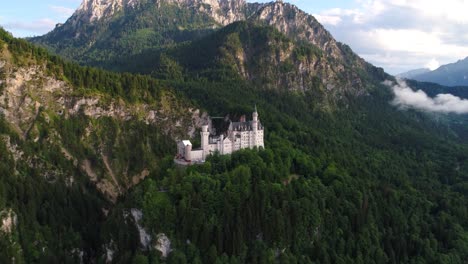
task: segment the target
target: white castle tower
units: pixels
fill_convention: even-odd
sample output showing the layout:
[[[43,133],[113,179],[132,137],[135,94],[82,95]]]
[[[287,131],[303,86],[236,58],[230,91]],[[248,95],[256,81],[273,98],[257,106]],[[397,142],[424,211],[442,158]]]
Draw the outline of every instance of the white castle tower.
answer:
[[[201,143],[202,149],[209,144],[209,138],[210,132],[208,130],[208,125],[204,125],[202,126],[201,137]]]
[[[254,141],[250,144],[255,147],[259,147],[258,140],[257,141],[258,123],[258,114],[256,104],[255,107],[254,111],[252,115],[253,118],[252,123],[252,129],[253,135],[251,138],[252,141]]]
[[[209,147],[209,137],[210,133],[208,130],[209,126],[208,125],[204,125],[202,126],[201,137],[201,144],[202,156],[202,160],[205,160],[208,155],[210,154]]]

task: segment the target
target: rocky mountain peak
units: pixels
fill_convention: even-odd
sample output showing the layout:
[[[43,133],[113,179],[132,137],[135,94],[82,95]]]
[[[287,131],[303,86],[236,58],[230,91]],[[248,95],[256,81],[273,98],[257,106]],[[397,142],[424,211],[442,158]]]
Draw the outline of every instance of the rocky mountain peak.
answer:
[[[255,16],[255,19],[268,25],[275,27],[279,31],[293,39],[309,42],[315,45],[333,57],[338,59],[342,59],[341,52],[337,42],[332,36],[313,16],[306,13],[293,4],[285,3],[281,1],[277,1],[265,5],[259,10]]]
[[[124,58],[140,54],[149,48],[159,47],[184,41],[192,41],[221,27],[240,21],[246,21],[250,24],[273,27],[294,42],[311,44],[320,50],[325,59],[321,62],[321,69],[331,67],[334,74],[330,74],[323,70],[321,75],[328,87],[337,86],[335,79],[329,76],[347,75],[343,79],[347,80],[345,87],[361,87],[361,81],[356,72],[364,70],[368,65],[348,47],[337,42],[329,32],[311,15],[301,10],[295,5],[278,0],[268,3],[248,3],[244,0],[83,0],[82,5],[68,22],[44,36],[31,40],[50,47],[59,54],[84,62],[96,65],[105,65],[110,53],[113,59]],[[304,65],[298,63],[297,67],[303,69]],[[292,54],[290,50],[284,54]],[[246,53],[246,57],[251,55]]]
[[[127,5],[133,6],[138,0],[83,0],[80,6],[74,14],[75,18],[77,16],[83,19],[87,22],[92,22],[102,19],[100,18],[110,17]]]
[[[218,23],[222,25],[226,25],[239,20],[245,19],[244,11],[247,4],[244,0],[154,0],[153,4],[160,6],[163,4],[174,4],[183,7],[191,7],[209,15]],[[103,19],[112,17],[117,12],[127,7],[134,8],[140,3],[140,0],[83,0],[83,1],[77,11],[75,12],[74,17],[78,17],[81,21],[88,22],[94,22]]]
[[[234,22],[246,19],[245,11],[247,4],[245,0],[164,0],[162,1],[173,2],[177,4],[182,7],[191,7],[199,10],[200,12],[208,14],[211,17],[218,23],[222,25],[227,25]]]

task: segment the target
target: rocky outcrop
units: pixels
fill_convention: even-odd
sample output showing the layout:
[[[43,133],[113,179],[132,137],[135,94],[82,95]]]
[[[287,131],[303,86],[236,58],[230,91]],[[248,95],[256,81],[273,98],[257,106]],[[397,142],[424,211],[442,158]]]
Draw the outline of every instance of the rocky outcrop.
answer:
[[[245,0],[201,0],[197,1],[194,1],[197,6],[198,6],[198,10],[207,14],[213,18],[216,22],[224,26],[232,23],[236,21],[245,20],[248,14],[246,14],[246,4]]]
[[[13,210],[9,209],[5,209],[5,210],[0,211],[0,231],[4,233],[5,234],[11,234],[14,230],[18,223],[17,216],[15,212]]]
[[[226,25],[236,21],[243,20],[246,18],[245,12],[246,8],[246,4],[245,0],[156,0],[153,4],[160,6],[163,4],[173,4],[187,8],[193,8],[212,17],[216,22],[222,25]],[[84,22],[89,22],[93,23],[103,19],[108,19],[118,12],[126,8],[135,8],[140,4],[140,0],[83,0],[83,1],[78,9],[71,18],[70,22],[78,25],[77,21]]]
[[[6,73],[6,79],[3,80],[5,86],[0,96],[0,111],[20,135],[25,138],[31,130],[34,123],[39,114],[40,109],[44,105],[48,105],[53,98],[53,94],[57,92],[66,94],[70,89],[64,82],[46,76],[38,65],[26,68],[20,68]],[[49,106],[58,111],[61,107],[54,104]],[[37,90],[36,85],[43,87],[43,89]]]
[[[290,84],[287,86],[299,88],[312,81],[309,77],[314,76],[319,77],[324,85],[328,90],[334,90],[337,86],[342,89],[359,93],[363,92],[363,83],[357,72],[366,70],[367,63],[349,49],[345,49],[343,45],[337,42],[333,37],[313,16],[306,13],[294,5],[280,1],[277,1],[263,6],[253,15],[249,19],[258,23],[274,27],[280,32],[284,34],[297,43],[309,43],[319,48],[322,52],[322,58],[316,57],[311,61],[309,57],[305,60],[296,60],[294,63],[296,67],[294,68],[296,73],[289,77],[282,78],[283,84]],[[287,50],[282,53],[282,58],[291,58],[292,53]]]
[[[337,59],[343,59],[343,55],[335,40],[331,35],[313,16],[306,13],[294,5],[278,1],[263,6],[263,7],[250,18],[253,20],[274,27],[280,32],[293,39],[310,43],[318,47],[324,52]]]
[[[110,140],[100,121],[103,119],[110,120],[118,126],[125,127],[126,122],[134,124],[143,130],[148,126],[174,140],[194,134],[207,115],[182,103],[170,92],[164,91],[154,104],[144,103],[133,103],[101,93],[80,93],[68,82],[47,72],[45,64],[29,62],[28,66],[16,66],[9,56],[0,54],[2,63],[0,80],[3,86],[0,90],[0,113],[13,131],[20,136],[13,139],[5,134],[0,139],[10,154],[16,168],[21,164],[38,171],[48,181],[52,183],[63,177],[68,187],[75,183],[74,175],[66,173],[60,168],[39,156],[26,151],[21,143],[27,141],[44,145],[55,150],[86,176],[110,201],[115,202],[119,196],[129,188],[141,181],[151,173],[151,167],[144,164],[129,171],[129,164],[111,151],[119,144],[129,144],[124,140],[135,131],[123,129]],[[83,134],[79,137],[80,145],[95,157],[90,159],[87,155],[81,155],[69,147],[69,138],[61,132],[62,122],[72,119],[82,119],[85,125]],[[150,151],[155,147],[146,142],[145,150]],[[71,130],[70,133],[77,135],[77,131]]]
[[[140,243],[144,250],[148,250],[151,243],[151,236],[141,224],[141,220],[143,219],[143,213],[141,210],[134,208],[131,209],[131,214],[135,223],[136,226],[139,232]]]
[[[152,244],[154,249],[160,252],[163,259],[167,258],[172,251],[171,241],[167,235],[163,233],[157,234],[154,242],[152,238],[148,232],[142,225],[143,213],[140,209],[132,208],[129,213],[124,211],[124,217],[128,217],[131,215],[136,226],[138,230],[140,242],[140,246],[141,246],[143,250],[150,250]]]
[[[83,22],[95,22],[101,19],[108,18],[112,17],[115,13],[121,10],[125,6],[130,5],[138,0],[83,0],[80,6],[73,16],[71,20],[79,20]]]
[[[66,82],[47,75],[44,68],[36,65],[36,66],[18,68],[6,73],[6,79],[1,80],[5,86],[0,95],[0,112],[24,139],[33,128],[34,123],[40,114],[45,115],[46,120],[50,119],[49,115],[55,115],[69,117],[83,114],[88,117],[95,119],[103,117],[109,117],[124,121],[138,119],[149,125],[154,125],[166,122],[169,129],[173,120],[187,117],[189,120],[193,120],[189,125],[184,135],[193,133],[194,126],[199,126],[202,115],[198,109],[186,109],[185,116],[173,115],[171,106],[163,107],[157,107],[147,104],[130,104],[118,98],[110,98],[97,94],[90,96],[77,96],[72,93],[73,89]],[[170,94],[162,94],[161,101],[174,101]],[[173,128],[166,132],[171,134]],[[175,123],[171,126],[176,129]],[[178,121],[184,123],[185,119]]]
[[[164,258],[167,258],[172,250],[171,242],[167,235],[163,233],[161,233],[157,235],[157,239],[156,244],[154,248],[160,252],[161,252],[161,256]]]

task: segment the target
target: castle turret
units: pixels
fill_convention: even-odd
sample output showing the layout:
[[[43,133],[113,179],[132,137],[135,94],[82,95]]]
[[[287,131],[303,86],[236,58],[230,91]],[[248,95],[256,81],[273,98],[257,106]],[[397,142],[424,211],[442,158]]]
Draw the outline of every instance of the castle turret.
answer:
[[[210,134],[208,130],[208,125],[204,125],[202,126],[201,137],[201,148],[203,152],[203,157],[202,155],[203,160],[206,159],[207,155],[209,155],[209,136]]]
[[[209,143],[209,138],[208,125],[204,125],[202,126],[201,139],[201,145],[202,149],[206,149]]]
[[[184,141],[185,149],[185,154],[184,152],[185,156],[184,154],[185,157],[184,157],[186,161],[191,161],[192,157],[191,156],[192,148],[192,144],[188,141]]]
[[[218,149],[221,155],[222,155],[226,154],[224,152],[224,136],[222,133],[219,138],[218,145]]]
[[[253,114],[253,122],[259,123],[258,122],[258,114],[256,104],[255,107]]]
[[[255,104],[255,109],[252,116],[253,117],[252,126],[252,130],[253,134],[251,138],[251,147],[255,147],[258,146],[257,142],[257,138],[258,120],[258,114],[256,105]]]

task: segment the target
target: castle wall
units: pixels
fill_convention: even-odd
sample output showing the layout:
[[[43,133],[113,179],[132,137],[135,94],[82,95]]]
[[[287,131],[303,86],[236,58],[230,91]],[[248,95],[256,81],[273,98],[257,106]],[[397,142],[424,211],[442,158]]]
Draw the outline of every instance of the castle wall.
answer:
[[[203,154],[203,150],[194,150],[192,151],[191,152],[191,160],[195,162],[204,160]]]
[[[228,154],[232,154],[233,150],[233,146],[232,142],[228,139],[224,141],[223,152],[224,155]]]
[[[241,140],[236,138],[234,142],[232,143],[233,145],[232,149],[233,151],[237,151],[241,149]]]
[[[258,130],[257,133],[255,141],[256,139],[256,146],[260,147],[264,147],[264,134],[263,130]]]
[[[207,146],[206,144],[202,150],[203,159],[204,161],[207,157],[208,156],[212,154],[218,150],[217,144],[208,144]]]

